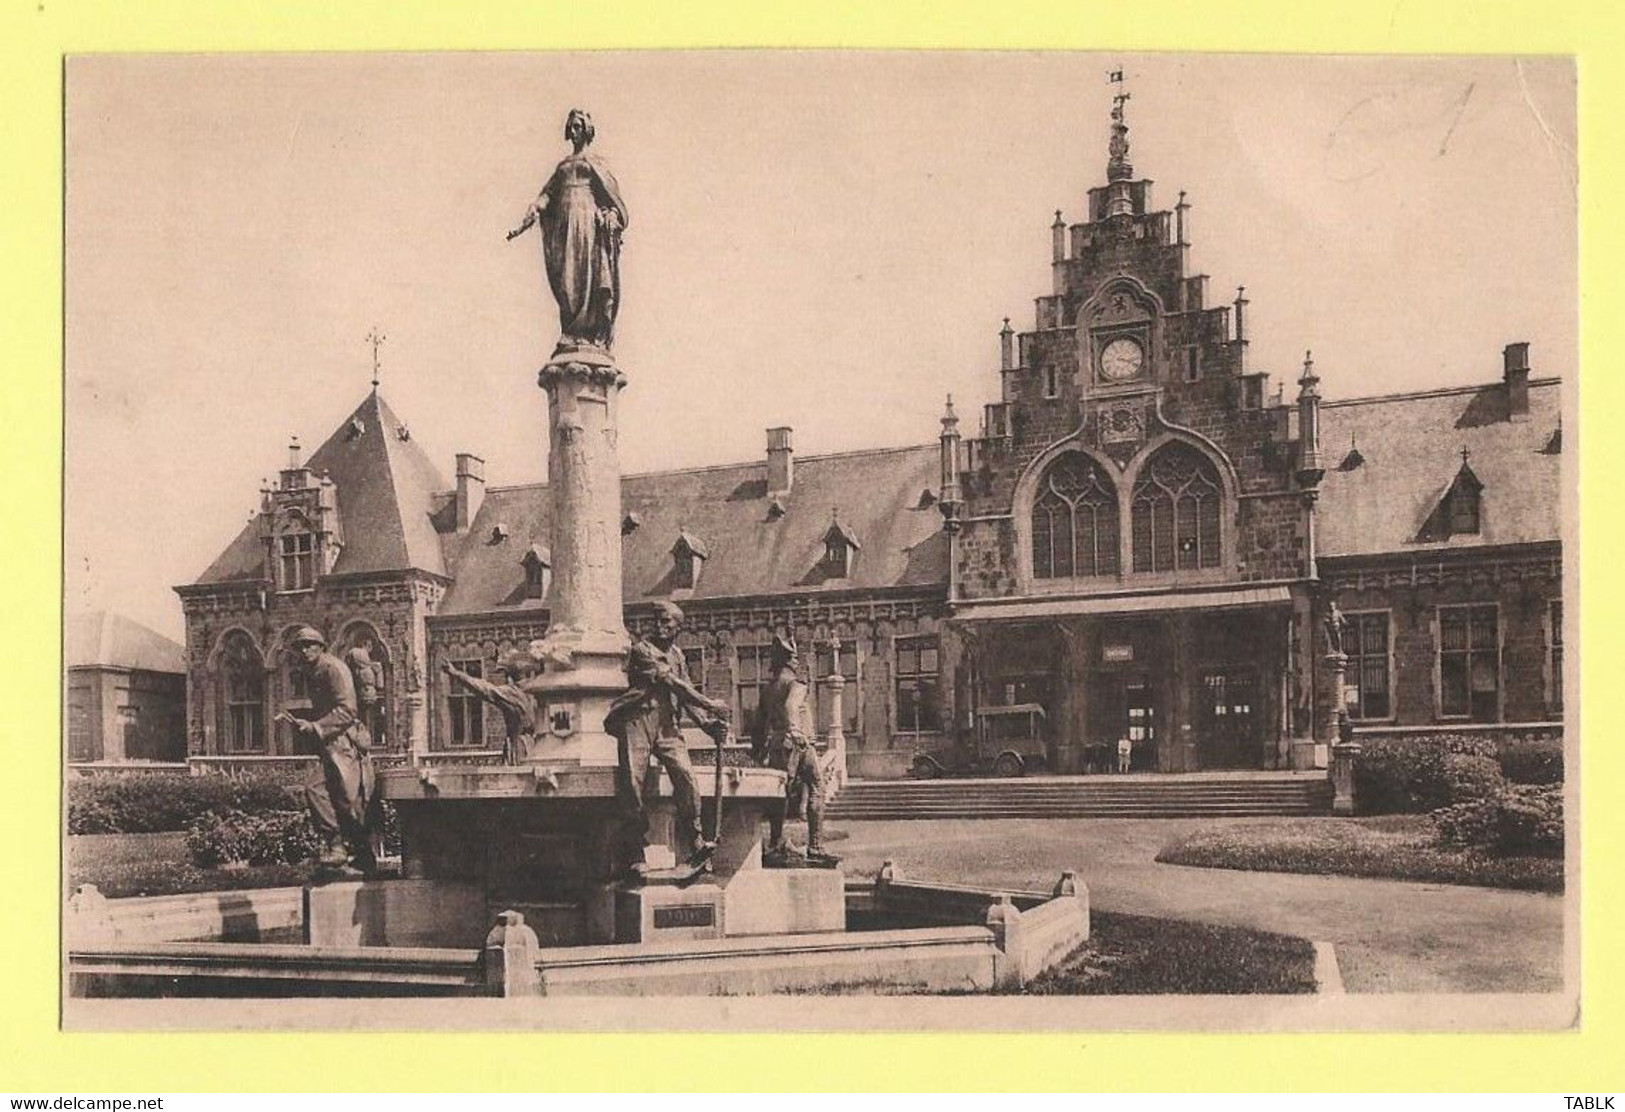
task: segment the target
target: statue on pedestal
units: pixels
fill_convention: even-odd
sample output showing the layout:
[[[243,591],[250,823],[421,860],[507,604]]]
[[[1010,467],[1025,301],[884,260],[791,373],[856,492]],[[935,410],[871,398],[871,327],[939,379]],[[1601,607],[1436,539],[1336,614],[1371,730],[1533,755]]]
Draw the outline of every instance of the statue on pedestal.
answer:
[[[515,651],[504,655],[496,664],[496,670],[505,680],[500,684],[493,684],[464,672],[448,661],[442,663],[442,669],[454,683],[465,687],[482,700],[494,706],[502,716],[505,728],[505,760],[508,765],[517,764],[527,756],[536,736],[535,705],[533,697],[522,685],[536,673],[535,661],[527,654]]]
[[[764,864],[773,867],[791,867],[804,863],[827,867],[835,862],[823,849],[822,834],[825,785],[817,751],[807,686],[796,676],[797,648],[793,638],[775,634],[770,645],[770,677],[763,689],[752,733],[752,753],[759,762],[786,773],[786,798],[769,815],[769,844],[764,853]],[[785,836],[784,827],[794,796],[803,800],[808,830],[808,844],[804,857],[793,850]]]
[[[656,602],[656,632],[631,646],[626,669],[632,687],[609,707],[604,729],[618,740],[618,788],[626,818],[623,858],[630,858],[632,871],[638,872],[643,842],[648,830],[646,799],[658,775],[650,766],[651,755],[664,769],[671,782],[677,834],[687,854],[684,864],[692,868],[705,864],[716,845],[704,838],[701,827],[699,790],[680,725],[686,713],[716,742],[719,754],[727,733],[728,706],[702,694],[689,679],[682,653],[674,644],[685,615],[675,603]]]
[[[506,235],[510,241],[537,224],[541,229],[543,254],[549,285],[560,310],[560,354],[583,346],[607,352],[613,341],[613,328],[620,301],[619,257],[622,233],[629,220],[614,177],[600,159],[585,152],[596,134],[589,114],[574,108],[567,117],[563,136],[573,145],[573,153],[560,161],[520,224]]]
[[[1324,621],[1324,627],[1328,656],[1344,656],[1344,639],[1347,627],[1347,621],[1334,601],[1330,605]]]

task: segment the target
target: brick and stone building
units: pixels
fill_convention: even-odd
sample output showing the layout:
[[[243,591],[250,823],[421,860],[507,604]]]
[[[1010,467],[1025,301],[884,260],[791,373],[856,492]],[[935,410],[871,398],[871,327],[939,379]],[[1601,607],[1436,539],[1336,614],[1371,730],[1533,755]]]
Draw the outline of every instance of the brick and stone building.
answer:
[[[623,585],[627,624],[637,630],[658,598],[678,600],[690,615],[684,648],[705,689],[749,716],[772,631],[794,628],[820,695],[819,728],[828,730],[838,700],[853,776],[902,776],[918,763],[986,766],[1008,742],[1026,766],[1075,773],[1103,768],[1119,737],[1131,737],[1135,770],[1306,768],[1323,759],[1339,696],[1325,666],[1325,616],[1334,600],[1347,619],[1348,711],[1364,728],[1552,726],[1563,717],[1560,383],[1532,376],[1527,344],[1505,345],[1500,378],[1480,386],[1328,402],[1311,356],[1286,392],[1250,363],[1246,292],[1215,303],[1206,276],[1188,272],[1187,203],[1155,209],[1150,181],[1134,177],[1119,101],[1105,184],[1089,190],[1086,219],[1053,221],[1053,288],[1038,298],[1032,328],[1003,327],[997,397],[969,435],[950,402],[934,439],[917,447],[797,457],[790,427],[767,430],[765,459],[623,479]],[[387,670],[386,746],[406,760],[452,752],[495,759],[502,726],[440,676],[442,660],[475,671],[546,630],[550,581],[549,499],[544,485],[485,489],[482,459],[462,453],[447,484],[375,390],[307,462],[296,449],[253,520],[196,583],[179,588],[187,618],[188,751],[201,761],[297,757],[294,740],[270,725],[274,708],[300,705],[285,639],[300,624],[316,625],[339,645],[367,644]]]
[[[101,611],[70,618],[65,624],[67,758],[71,765],[174,764],[186,760],[186,668],[183,647],[171,639],[122,615]]]

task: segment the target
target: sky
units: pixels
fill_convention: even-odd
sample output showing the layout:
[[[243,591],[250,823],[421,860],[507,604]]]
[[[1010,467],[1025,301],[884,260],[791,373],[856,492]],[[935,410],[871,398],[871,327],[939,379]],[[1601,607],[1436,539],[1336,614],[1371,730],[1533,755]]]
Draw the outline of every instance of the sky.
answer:
[[[1574,67],[1562,58],[1302,58],[1260,55],[729,51],[725,52],[78,56],[66,66],[66,612],[111,608],[179,639],[184,625],[173,586],[194,580],[243,525],[296,433],[313,450],[370,390],[377,328],[383,394],[449,479],[456,451],[483,456],[491,486],[546,478],[546,406],[535,377],[558,333],[535,234],[504,240],[568,146],[560,133],[569,108],[586,107],[630,212],[615,353],[630,382],[622,403],[621,468],[636,472],[761,458],[768,426],[792,425],[799,455],[933,441],[947,393],[967,420],[998,395],[998,328],[1032,328],[1034,298],[1049,292],[1053,211],[1081,223],[1089,187],[1104,184],[1112,69],[1126,71],[1132,163],[1163,209],[1187,191],[1192,271],[1208,274],[1215,304],[1246,285],[1252,365],[1291,387],[1308,348],[1330,399],[1496,380],[1505,343],[1529,340],[1535,375],[1577,375],[1576,141]]]

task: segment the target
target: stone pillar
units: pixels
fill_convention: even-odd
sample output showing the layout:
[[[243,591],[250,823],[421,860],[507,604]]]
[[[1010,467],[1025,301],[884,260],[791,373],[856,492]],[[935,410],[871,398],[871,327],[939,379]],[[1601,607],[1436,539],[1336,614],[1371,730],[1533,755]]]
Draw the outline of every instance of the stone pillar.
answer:
[[[1331,747],[1336,744],[1349,729],[1346,705],[1346,674],[1349,658],[1343,652],[1331,652],[1322,658],[1325,681],[1324,690],[1329,705],[1316,707],[1315,725],[1316,759],[1315,768],[1326,768]]]
[[[830,796],[844,788],[847,778],[846,741],[844,731],[844,677],[838,669],[827,678],[830,694],[831,721],[827,737],[827,750],[823,759],[827,773],[826,792]]]
[[[1333,813],[1339,815],[1353,815],[1356,811],[1354,770],[1362,750],[1360,744],[1352,739],[1352,729],[1348,729],[1349,740],[1339,740],[1331,746],[1330,775],[1334,791],[1333,804]]]
[[[553,571],[548,636],[531,647],[545,668],[532,685],[547,734],[532,756],[537,761],[572,760],[584,765],[613,765],[616,761],[616,742],[603,731],[604,716],[612,699],[626,688],[625,659],[629,640],[622,616],[621,495],[617,450],[619,393],[626,381],[606,354],[576,350],[551,362],[540,372],[539,383],[548,396],[550,438],[548,474],[552,511],[550,537]]]

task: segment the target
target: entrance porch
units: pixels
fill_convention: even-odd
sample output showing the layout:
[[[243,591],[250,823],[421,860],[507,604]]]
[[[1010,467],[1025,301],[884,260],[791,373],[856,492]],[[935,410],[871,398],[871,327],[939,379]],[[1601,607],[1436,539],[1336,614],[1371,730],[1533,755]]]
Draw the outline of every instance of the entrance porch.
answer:
[[[1293,593],[1286,587],[1068,600],[1024,600],[1025,605],[970,607],[949,628],[963,640],[956,696],[973,735],[958,744],[978,749],[974,765],[991,767],[998,754],[980,751],[1006,744],[977,727],[1005,707],[1038,706],[1043,737],[1030,745],[1043,753],[1043,771],[1054,773],[1186,773],[1222,770],[1269,770],[1290,768],[1290,738],[1307,730],[1307,685],[1300,682],[1303,626]],[[1126,770],[1119,742],[1129,741]]]

